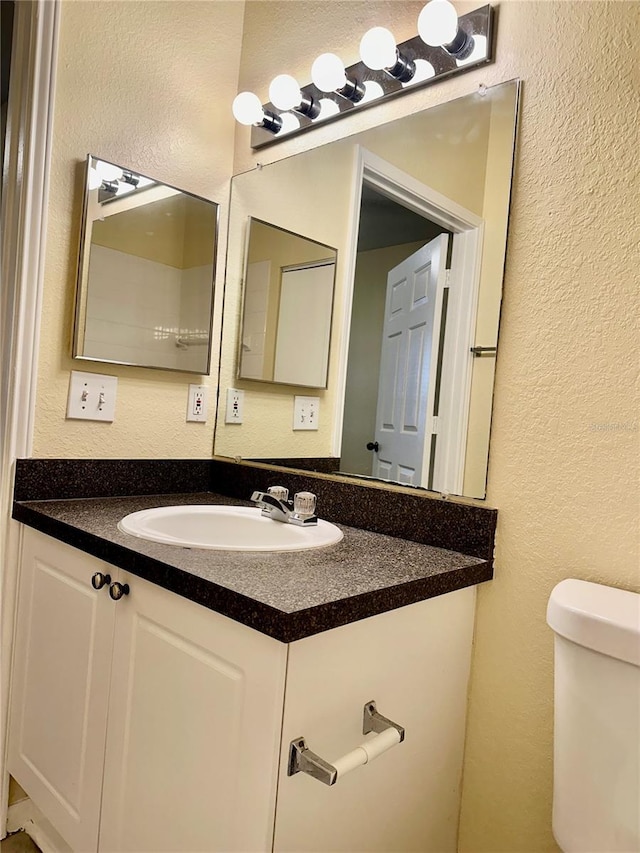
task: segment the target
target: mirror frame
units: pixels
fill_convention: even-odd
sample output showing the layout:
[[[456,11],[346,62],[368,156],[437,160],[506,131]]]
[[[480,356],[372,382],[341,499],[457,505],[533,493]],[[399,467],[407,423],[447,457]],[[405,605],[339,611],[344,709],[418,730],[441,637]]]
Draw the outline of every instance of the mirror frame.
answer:
[[[263,385],[275,385],[279,387],[285,387],[306,388],[318,390],[326,390],[328,385],[335,305],[336,275],[338,255],[338,250],[332,246],[302,235],[260,218],[249,215],[247,218],[241,286],[242,290],[237,344],[235,376],[239,381],[259,383]],[[327,341],[324,385],[312,385],[279,381],[272,379],[260,379],[241,375],[241,369],[243,350],[243,342],[242,338],[245,318],[247,287],[247,270],[249,262],[249,256],[252,222],[268,226],[277,230],[330,250],[334,254],[333,263],[333,276],[330,315],[329,335]],[[286,269],[281,266],[281,273]],[[278,328],[276,324],[276,338]]]
[[[214,325],[215,295],[220,227],[220,203],[181,189],[153,178],[140,172],[89,153],[84,163],[84,184],[75,280],[74,309],[71,356],[74,360],[90,362],[98,364],[111,364],[123,366],[182,373],[201,376],[209,375],[212,361],[212,337]],[[92,160],[99,160],[173,190],[181,194],[215,206],[215,227],[212,263],[211,296],[210,301],[206,366],[203,371],[177,367],[171,367],[110,359],[103,359],[85,355],[80,352],[80,348],[84,341],[84,329],[86,322],[86,302],[88,291],[88,277],[83,281],[83,272],[87,251],[90,253],[91,239],[87,239],[87,220],[89,204],[89,179]]]

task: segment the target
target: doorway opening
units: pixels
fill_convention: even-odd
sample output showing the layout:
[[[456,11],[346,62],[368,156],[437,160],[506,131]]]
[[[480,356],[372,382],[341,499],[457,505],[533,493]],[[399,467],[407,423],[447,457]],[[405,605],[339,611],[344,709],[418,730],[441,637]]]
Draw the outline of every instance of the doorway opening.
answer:
[[[363,476],[383,477],[379,460],[380,430],[376,416],[381,403],[381,376],[390,379],[388,370],[382,370],[385,316],[389,275],[397,267],[400,275],[410,260],[441,235],[446,235],[450,247],[453,233],[442,225],[408,208],[364,182],[362,189],[356,260],[353,286],[352,315],[348,352],[341,454],[341,470]],[[432,414],[437,414],[438,398],[437,378],[440,374],[447,298],[441,302],[441,312],[436,324],[440,329],[437,364],[421,366],[434,377],[437,386],[433,390],[435,410]],[[428,471],[425,486],[432,480],[435,445],[432,452],[430,436],[413,436],[429,458],[424,460]],[[422,475],[418,474],[418,482],[413,483],[409,474],[396,473],[390,477],[406,484],[422,485]],[[424,391],[429,376],[419,377],[414,375],[416,386]],[[419,411],[421,400],[414,400]],[[441,260],[447,267],[447,256]],[[421,405],[426,406],[426,396]]]
[[[472,375],[472,354],[479,286],[484,222],[482,218],[368,150],[357,147],[355,160],[351,228],[350,286],[345,294],[345,325],[342,342],[340,388],[342,403],[337,412],[335,457],[340,457],[340,472],[461,495],[464,473]],[[392,327],[403,311],[409,317],[401,329]],[[381,278],[385,281],[384,309],[380,320]],[[378,278],[376,293],[366,283]],[[371,412],[376,408],[372,431]]]

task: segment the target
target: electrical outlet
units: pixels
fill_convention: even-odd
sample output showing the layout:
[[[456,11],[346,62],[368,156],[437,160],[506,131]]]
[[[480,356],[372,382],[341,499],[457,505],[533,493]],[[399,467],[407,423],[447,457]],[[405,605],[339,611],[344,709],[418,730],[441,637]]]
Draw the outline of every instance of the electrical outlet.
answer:
[[[294,405],[293,430],[318,430],[320,397],[294,396]]]
[[[203,385],[189,384],[187,415],[186,422],[206,422],[207,418],[208,404],[208,387]]]
[[[244,391],[228,388],[227,391],[227,396],[225,424],[240,424],[243,422],[244,404]]]
[[[112,422],[115,416],[115,407],[118,377],[77,371],[71,371],[66,418],[71,419],[82,419]]]

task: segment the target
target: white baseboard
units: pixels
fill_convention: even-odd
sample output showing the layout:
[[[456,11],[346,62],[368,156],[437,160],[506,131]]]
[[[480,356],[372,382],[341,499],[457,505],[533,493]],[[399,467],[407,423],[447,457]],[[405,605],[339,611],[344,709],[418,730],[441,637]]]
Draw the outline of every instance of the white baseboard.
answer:
[[[8,810],[7,821],[7,832],[12,833],[22,829],[30,836],[43,853],[72,853],[71,849],[31,800],[28,798],[11,805]]]

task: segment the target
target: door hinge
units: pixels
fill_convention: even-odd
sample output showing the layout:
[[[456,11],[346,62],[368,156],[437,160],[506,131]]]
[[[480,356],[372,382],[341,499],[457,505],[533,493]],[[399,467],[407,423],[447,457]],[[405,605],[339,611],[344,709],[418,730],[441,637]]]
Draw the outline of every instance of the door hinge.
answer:
[[[438,416],[433,416],[431,420],[431,429],[430,431],[432,435],[437,435],[438,433],[439,420]]]
[[[450,287],[451,279],[451,270],[446,268],[445,273],[445,277],[444,288],[448,288]]]

